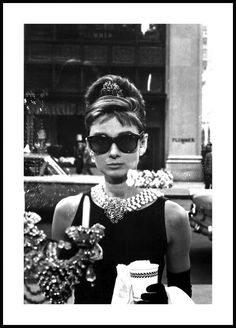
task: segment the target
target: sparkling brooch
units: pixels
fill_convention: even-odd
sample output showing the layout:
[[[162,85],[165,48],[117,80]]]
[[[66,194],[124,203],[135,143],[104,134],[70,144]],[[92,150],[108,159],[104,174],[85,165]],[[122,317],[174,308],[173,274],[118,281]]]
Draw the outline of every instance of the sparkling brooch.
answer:
[[[28,285],[32,282],[36,282],[39,288],[39,292],[43,294],[46,300],[53,304],[61,304],[66,303],[71,296],[73,290],[83,277],[92,285],[95,283],[96,277],[93,265],[95,261],[102,259],[103,255],[102,248],[98,243],[104,236],[104,227],[97,223],[90,228],[86,228],[81,226],[72,226],[66,229],[66,233],[71,242],[49,240],[44,232],[35,225],[41,220],[40,216],[33,212],[24,212],[24,280],[26,289],[29,291]],[[73,255],[69,255],[66,259],[59,259],[60,250],[64,250],[65,254],[73,248],[74,250]],[[35,292],[30,291],[31,294]]]

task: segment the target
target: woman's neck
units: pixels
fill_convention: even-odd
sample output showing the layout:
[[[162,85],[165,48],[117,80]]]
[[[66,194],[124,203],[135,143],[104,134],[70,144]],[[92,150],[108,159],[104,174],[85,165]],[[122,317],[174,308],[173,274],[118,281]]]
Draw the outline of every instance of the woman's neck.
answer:
[[[114,184],[111,183],[105,180],[105,191],[109,197],[110,197],[129,198],[137,194],[138,191],[133,184],[133,186],[130,186],[128,185],[126,180],[122,182]]]

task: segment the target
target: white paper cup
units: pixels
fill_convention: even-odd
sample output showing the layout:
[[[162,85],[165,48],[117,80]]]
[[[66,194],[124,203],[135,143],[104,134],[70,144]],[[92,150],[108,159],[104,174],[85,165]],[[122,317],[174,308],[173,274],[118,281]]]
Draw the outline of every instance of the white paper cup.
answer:
[[[158,269],[159,265],[157,264],[151,264],[147,266],[149,267],[143,268],[129,268],[131,280],[131,289],[132,287],[134,301],[136,302],[141,300],[141,294],[147,292],[146,289],[149,285],[156,284],[158,281]]]

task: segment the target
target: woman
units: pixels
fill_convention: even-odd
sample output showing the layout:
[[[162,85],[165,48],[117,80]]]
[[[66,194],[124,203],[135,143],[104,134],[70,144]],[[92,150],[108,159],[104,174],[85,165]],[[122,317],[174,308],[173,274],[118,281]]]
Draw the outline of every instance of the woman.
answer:
[[[152,263],[159,263],[158,284],[153,285],[143,294],[141,303],[167,303],[167,297],[164,286],[161,282],[163,272],[166,262],[168,285],[178,286],[191,297],[190,268],[189,254],[191,238],[191,232],[186,211],[176,203],[168,200],[160,195],[152,189],[138,188],[127,183],[127,174],[130,169],[136,169],[140,158],[146,151],[148,136],[145,132],[145,105],[142,96],[135,86],[127,79],[119,76],[108,75],[98,79],[89,87],[85,96],[86,104],[85,123],[87,131],[87,144],[98,168],[104,176],[104,184],[93,187],[88,194],[91,202],[90,226],[96,223],[102,224],[105,228],[105,236],[101,242],[103,250],[103,259],[95,263],[96,282],[93,288],[85,281],[80,283],[75,291],[75,303],[111,303],[116,276],[116,266],[122,263],[127,265],[135,260],[148,260]],[[66,239],[65,230],[68,226],[81,224],[83,194],[66,197],[58,203],[55,209],[52,227],[52,236],[54,240]]]

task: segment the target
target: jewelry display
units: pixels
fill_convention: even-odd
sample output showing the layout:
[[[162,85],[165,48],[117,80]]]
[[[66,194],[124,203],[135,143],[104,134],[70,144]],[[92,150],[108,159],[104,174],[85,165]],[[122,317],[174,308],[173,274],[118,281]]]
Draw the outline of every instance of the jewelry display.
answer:
[[[165,189],[170,188],[172,187],[174,183],[174,179],[173,175],[169,170],[165,169],[160,169],[156,171],[144,170],[140,171],[136,170],[129,170],[127,180],[135,181],[134,182],[134,183],[136,187],[147,188],[152,188]]]
[[[31,212],[24,212],[24,276],[26,288],[29,292],[28,283],[36,281],[42,293],[48,301],[53,304],[61,304],[66,303],[71,296],[73,290],[83,277],[94,286],[96,276],[93,267],[95,261],[102,259],[103,255],[101,246],[97,243],[104,237],[104,228],[101,224],[96,224],[89,228],[81,226],[71,226],[65,230],[70,242],[49,240],[44,232],[38,229],[36,225],[41,219],[38,214]],[[63,249],[66,252],[73,249],[73,255],[65,259],[59,259],[59,251]],[[31,294],[36,293],[36,291]]]
[[[155,201],[159,197],[164,195],[160,191],[149,188],[150,189],[144,189],[136,195],[126,199],[124,199],[117,197],[110,197],[106,194],[105,189],[103,184],[99,184],[91,188],[91,195],[94,200],[98,205],[104,209],[104,212],[108,218],[112,223],[117,223],[124,218],[125,213],[138,210],[147,205]]]

